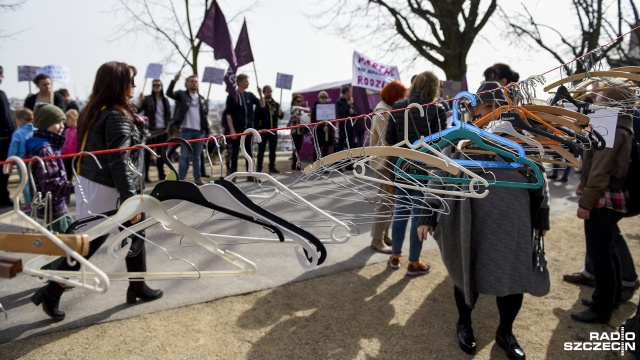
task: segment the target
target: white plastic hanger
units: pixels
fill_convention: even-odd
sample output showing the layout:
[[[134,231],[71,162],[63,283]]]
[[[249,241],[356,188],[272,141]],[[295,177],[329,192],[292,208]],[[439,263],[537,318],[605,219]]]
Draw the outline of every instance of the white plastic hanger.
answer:
[[[18,167],[23,175],[17,190],[10,195],[14,203],[14,209],[4,214],[0,215],[0,222],[11,225],[34,230],[43,235],[60,248],[67,254],[67,261],[71,263],[75,261],[79,262],[82,266],[79,272],[73,272],[73,278],[80,277],[79,281],[72,278],[63,277],[55,274],[49,271],[39,269],[48,262],[43,262],[43,257],[39,256],[25,263],[23,271],[30,275],[36,276],[75,287],[82,288],[100,293],[104,293],[108,291],[110,286],[110,281],[105,273],[66,244],[55,235],[35,220],[30,217],[20,210],[20,202],[19,197],[27,183],[28,179],[26,166],[22,159],[16,156],[11,156],[6,161],[13,161]],[[5,164],[2,171],[6,174],[10,173],[11,165]]]

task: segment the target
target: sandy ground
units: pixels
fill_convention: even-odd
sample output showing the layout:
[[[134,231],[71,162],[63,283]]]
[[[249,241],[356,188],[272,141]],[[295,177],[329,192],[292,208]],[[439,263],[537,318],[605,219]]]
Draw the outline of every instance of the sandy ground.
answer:
[[[25,339],[0,346],[0,359],[56,359],[82,358],[87,359],[165,359],[169,358],[190,359],[358,359],[381,358],[410,359],[457,359],[472,358],[459,350],[455,337],[456,310],[453,298],[453,286],[436,250],[426,250],[423,257],[434,266],[431,274],[415,279],[406,279],[402,270],[392,271],[383,262],[358,269],[286,285],[270,290],[226,298],[202,304]],[[563,343],[584,341],[589,338],[589,332],[611,332],[635,311],[638,295],[615,312],[609,325],[594,325],[578,323],[569,318],[570,313],[584,309],[579,300],[590,296],[592,289],[562,282],[562,274],[581,270],[585,247],[581,221],[571,214],[553,219],[546,243],[552,279],[552,291],[547,297],[538,298],[526,295],[523,307],[514,325],[514,332],[530,359],[604,359],[620,357],[620,351],[572,352],[563,350]],[[481,296],[473,316],[479,359],[506,359],[503,350],[495,344],[494,337],[498,316],[493,297]],[[634,257],[640,258],[640,218],[622,220],[621,227]]]

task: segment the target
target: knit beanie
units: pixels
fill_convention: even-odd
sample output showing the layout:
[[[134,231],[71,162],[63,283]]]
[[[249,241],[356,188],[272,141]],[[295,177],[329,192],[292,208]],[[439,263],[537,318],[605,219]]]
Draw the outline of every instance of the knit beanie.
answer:
[[[66,121],[66,116],[62,110],[56,106],[49,104],[40,104],[35,108],[34,115],[34,126],[41,130],[45,130],[52,125],[58,123]]]

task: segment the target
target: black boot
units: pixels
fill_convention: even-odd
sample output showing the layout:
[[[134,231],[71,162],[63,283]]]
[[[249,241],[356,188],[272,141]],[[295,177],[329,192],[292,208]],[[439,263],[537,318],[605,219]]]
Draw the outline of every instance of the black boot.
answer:
[[[161,298],[164,293],[160,290],[154,290],[148,287],[144,281],[131,281],[127,291],[126,300],[127,304],[135,304],[138,298],[144,301],[152,301]]]
[[[55,321],[62,321],[65,317],[65,313],[58,309],[60,297],[64,291],[64,286],[55,282],[49,282],[48,284],[41,288],[31,297],[31,301],[37,306],[42,303],[42,310]]]

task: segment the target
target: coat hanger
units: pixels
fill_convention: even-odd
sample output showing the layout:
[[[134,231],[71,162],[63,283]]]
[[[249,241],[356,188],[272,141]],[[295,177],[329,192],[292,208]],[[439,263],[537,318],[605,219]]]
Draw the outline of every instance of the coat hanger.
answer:
[[[310,209],[317,214],[333,223],[331,230],[331,241],[337,243],[343,243],[349,240],[350,236],[350,228],[343,222],[312,204],[270,175],[262,172],[253,172],[252,161],[244,146],[246,135],[241,135],[241,153],[249,163],[250,172],[236,172],[229,175],[224,179],[231,181],[238,177],[253,177],[264,182],[260,185],[267,183],[271,184],[276,188],[267,197],[256,197],[262,200],[267,200],[272,198],[279,193],[284,194],[298,203]],[[249,128],[244,131],[253,134],[259,144],[262,140],[260,134],[254,128]],[[336,233],[340,229],[345,230],[345,235],[341,237]],[[246,195],[250,198],[257,198],[250,195]]]
[[[51,248],[50,243],[60,248],[64,253],[69,263],[78,262],[82,265],[81,272],[76,272],[75,277],[82,275],[80,280],[58,276],[48,271],[39,269],[48,262],[42,262],[43,257],[39,256],[27,262],[24,266],[24,272],[28,274],[73,286],[101,293],[108,291],[110,284],[108,277],[104,272],[86,259],[66,243],[35,220],[30,217],[20,210],[20,202],[19,198],[28,181],[27,176],[22,176],[18,188],[9,196],[13,199],[14,205],[14,209],[4,214],[0,215],[0,222],[33,230],[37,233],[47,238],[47,248]],[[20,170],[20,174],[27,174],[27,168],[23,160],[16,156],[11,156],[6,161],[13,161]],[[2,171],[6,174],[10,173],[12,164],[5,164]],[[82,235],[81,239],[86,239]]]
[[[476,104],[475,96],[468,92],[464,91],[457,94],[453,103],[453,127],[431,135],[423,140],[427,142],[439,141],[434,147],[439,148],[447,147],[459,140],[470,140],[477,146],[484,150],[491,151],[512,162],[464,160],[453,160],[466,167],[469,166],[477,166],[493,168],[508,168],[515,169],[527,167],[535,176],[536,182],[515,182],[495,180],[489,181],[489,184],[508,187],[533,188],[538,188],[544,184],[544,178],[538,166],[532,161],[526,158],[526,154],[523,147],[517,143],[483,130],[475,126],[463,123],[458,117],[459,98],[468,98],[471,102],[472,106]],[[471,180],[465,178],[453,178],[446,181],[465,183]],[[493,141],[490,143],[484,142],[483,138]],[[425,175],[425,181],[433,178]]]
[[[593,71],[571,75],[571,76],[563,78],[548,85],[544,87],[543,91],[548,91],[560,85],[568,82],[572,82],[583,79],[587,78],[596,77],[603,77],[620,78],[628,80],[640,81],[640,74],[635,73],[631,72],[611,70],[600,70],[598,71]]]

